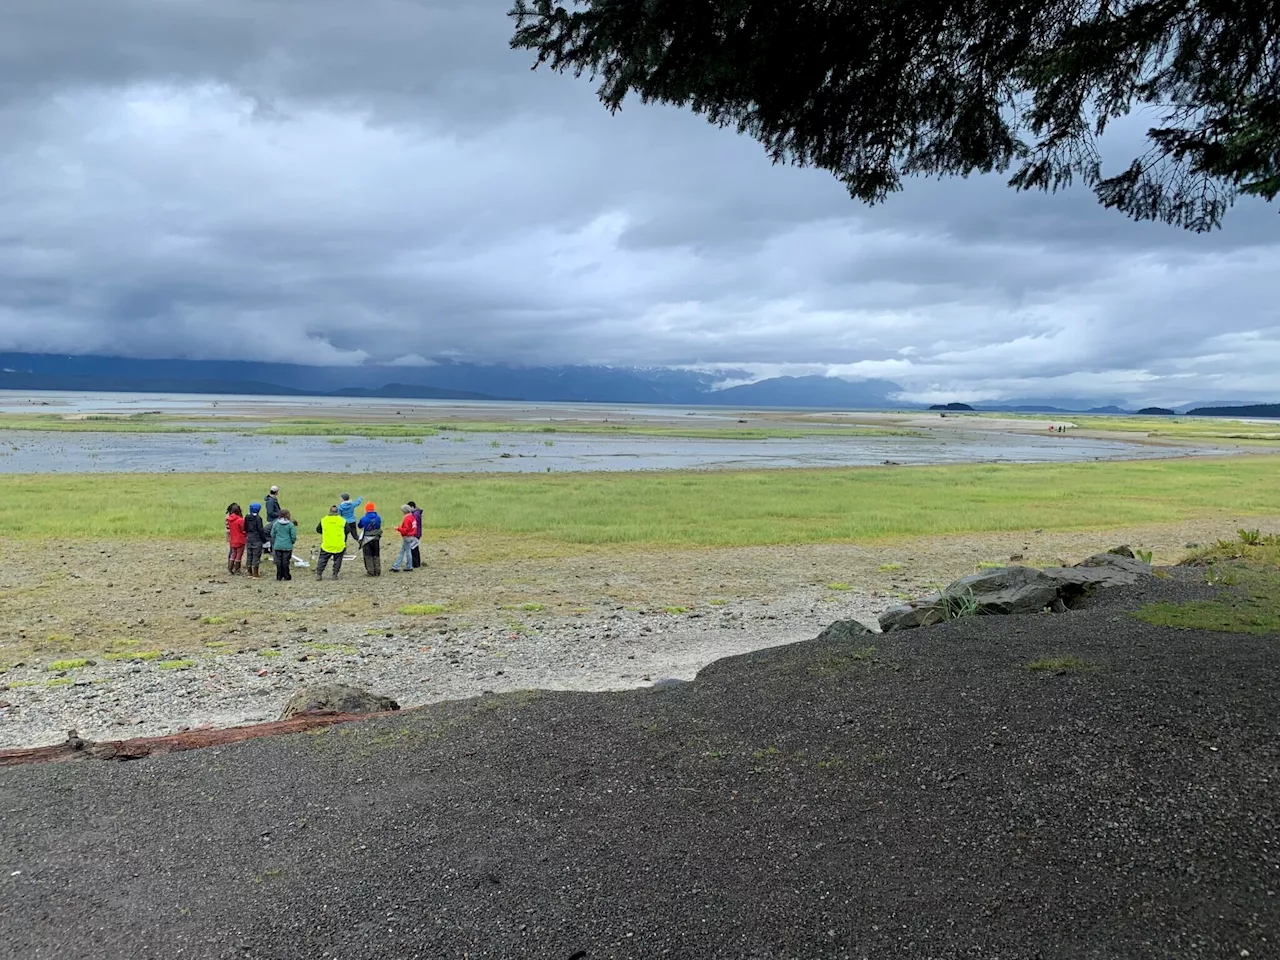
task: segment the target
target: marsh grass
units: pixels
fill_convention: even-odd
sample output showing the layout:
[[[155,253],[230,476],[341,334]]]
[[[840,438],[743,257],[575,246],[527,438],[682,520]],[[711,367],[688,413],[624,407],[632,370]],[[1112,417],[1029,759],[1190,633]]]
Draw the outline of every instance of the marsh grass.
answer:
[[[715,440],[719,439],[744,440],[791,439],[810,437],[922,436],[919,431],[879,426],[755,427],[725,426],[681,427],[644,423],[566,423],[479,421],[369,423],[317,418],[289,418],[272,422],[241,417],[181,416],[166,414],[66,416],[58,414],[13,414],[0,417],[0,429],[53,432],[167,433],[212,433],[235,432],[247,435],[386,438],[399,437],[416,443],[444,432],[471,433],[505,433],[625,435]],[[216,437],[204,442],[217,443]]]
[[[1235,458],[1026,465],[995,464],[912,467],[752,471],[519,474],[366,474],[359,481],[365,499],[398,504],[409,496],[428,507],[423,519],[428,541],[457,535],[494,542],[495,555],[570,553],[583,546],[766,546],[1040,529],[1064,531],[1171,522],[1196,518],[1280,514],[1279,456],[1250,456]],[[36,540],[50,536],[45,513],[26,508],[37,502],[59,515],[59,538],[223,539],[225,503],[252,495],[264,481],[255,474],[12,474],[5,477],[6,496],[0,499],[0,526],[10,538]],[[351,479],[345,474],[278,474],[283,500],[306,534]]]
[[[1222,541],[1196,555],[1188,562],[1207,568],[1207,581],[1224,589],[1217,599],[1178,603],[1164,602],[1145,605],[1134,614],[1139,620],[1157,626],[1259,635],[1280,634],[1280,536],[1264,536],[1255,531],[1242,531],[1238,541]]]

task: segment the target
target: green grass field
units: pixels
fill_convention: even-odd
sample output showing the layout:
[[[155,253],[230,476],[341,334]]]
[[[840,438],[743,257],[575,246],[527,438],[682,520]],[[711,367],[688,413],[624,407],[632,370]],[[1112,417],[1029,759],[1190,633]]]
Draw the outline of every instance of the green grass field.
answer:
[[[399,521],[398,505],[409,498],[424,507],[427,536],[499,535],[570,544],[733,546],[812,543],[1017,530],[1082,530],[1220,516],[1280,516],[1280,456],[1037,465],[972,465],[805,470],[494,475],[472,474],[127,474],[9,475],[0,502],[0,527],[9,538],[222,539],[225,505],[261,499],[270,481],[282,485],[281,501],[308,531],[342,491],[376,501],[390,527]]]

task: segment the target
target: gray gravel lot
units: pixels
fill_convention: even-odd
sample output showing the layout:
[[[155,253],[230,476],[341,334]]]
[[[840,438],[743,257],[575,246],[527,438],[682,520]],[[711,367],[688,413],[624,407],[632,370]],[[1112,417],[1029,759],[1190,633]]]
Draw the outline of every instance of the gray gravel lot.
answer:
[[[1203,595],[1189,579],[1114,592],[1092,608],[1060,615],[971,619],[855,643],[805,642],[715,662],[689,684],[607,693],[511,693],[443,704],[316,732],[125,763],[60,764],[0,770],[0,957],[27,958],[633,958],[1079,958],[1266,957],[1280,954],[1280,725],[1274,705],[1280,678],[1277,638],[1183,632],[1146,626],[1127,615],[1143,598]],[[1040,656],[1082,657],[1087,667],[1063,673],[1027,669]]]

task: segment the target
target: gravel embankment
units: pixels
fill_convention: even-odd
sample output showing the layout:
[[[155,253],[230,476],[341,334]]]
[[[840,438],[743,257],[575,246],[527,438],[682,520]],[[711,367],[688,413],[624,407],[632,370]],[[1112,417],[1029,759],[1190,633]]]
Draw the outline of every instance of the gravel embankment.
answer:
[[[0,770],[0,957],[31,958],[552,958],[1134,958],[1275,956],[1280,935],[1280,721],[1273,705],[1280,678],[1277,638],[1181,632],[1144,625],[1125,613],[1144,598],[1198,596],[1205,588],[1173,581],[1115,592],[1090,609],[1061,615],[972,619],[856,643],[810,642],[764,650],[710,665],[692,684],[608,693],[537,693],[483,697],[303,734],[126,763],[53,764]],[[1061,674],[1027,669],[1035,658],[1071,655],[1089,666]]]
[[[34,659],[0,677],[0,748],[45,745],[65,741],[69,729],[95,740],[161,735],[202,726],[227,726],[276,719],[289,696],[301,685],[339,679],[395,697],[403,707],[521,689],[612,690],[646,686],[665,678],[691,679],[699,669],[720,658],[811,638],[834,618],[848,617],[872,623],[887,600],[852,591],[836,593],[813,587],[767,603],[739,600],[679,613],[609,604],[576,616],[521,612],[517,629],[492,624],[464,629],[434,624],[430,617],[409,626],[392,612],[376,630],[368,618],[317,617],[320,625],[290,627],[261,652],[246,641],[238,654],[234,641],[219,653],[171,651],[162,659],[109,661],[98,656],[90,665],[58,673],[47,670],[47,660]]]

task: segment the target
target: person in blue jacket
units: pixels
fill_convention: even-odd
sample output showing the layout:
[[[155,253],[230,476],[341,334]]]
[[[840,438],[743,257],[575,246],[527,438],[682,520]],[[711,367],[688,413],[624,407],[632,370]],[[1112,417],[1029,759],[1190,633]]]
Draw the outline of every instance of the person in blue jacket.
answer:
[[[366,574],[375,577],[381,575],[380,542],[382,531],[382,521],[373,502],[365,504],[365,512],[359,521],[357,525],[361,532],[360,540]]]
[[[338,511],[345,524],[344,544],[346,537],[354,539],[359,546],[360,536],[355,513],[357,507],[363,502],[363,497],[352,501],[349,494],[343,492],[338,507]]]

